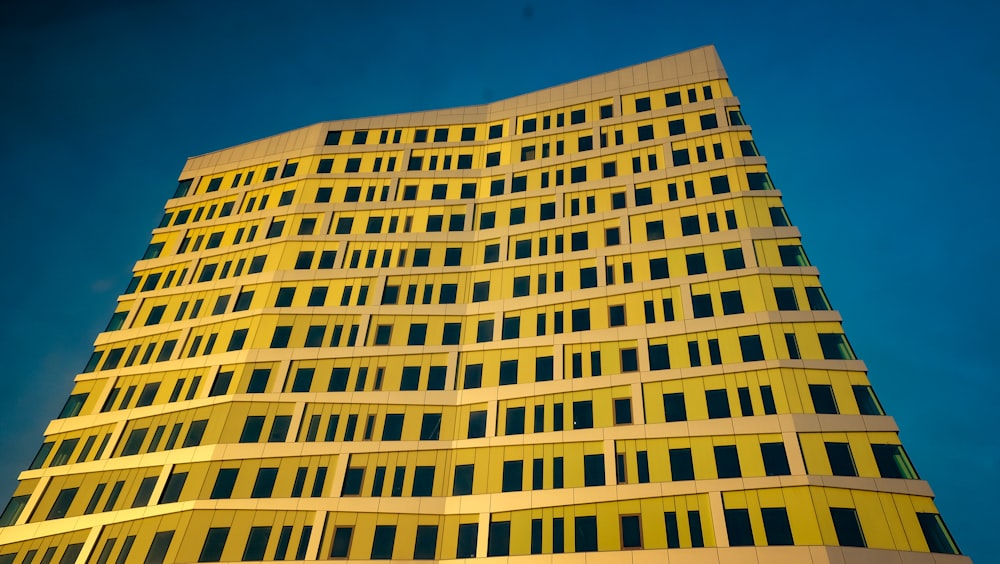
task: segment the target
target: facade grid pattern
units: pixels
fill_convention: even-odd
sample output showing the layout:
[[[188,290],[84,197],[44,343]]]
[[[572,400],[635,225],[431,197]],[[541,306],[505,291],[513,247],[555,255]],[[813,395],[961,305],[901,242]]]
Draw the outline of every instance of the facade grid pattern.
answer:
[[[662,558],[683,562],[965,562],[899,440],[897,427],[881,406],[807,255],[712,46],[483,106],[323,123],[188,160],[172,199],[91,357],[0,517],[0,564],[51,562],[132,563],[367,559],[434,560],[518,556],[529,562],[565,558]]]

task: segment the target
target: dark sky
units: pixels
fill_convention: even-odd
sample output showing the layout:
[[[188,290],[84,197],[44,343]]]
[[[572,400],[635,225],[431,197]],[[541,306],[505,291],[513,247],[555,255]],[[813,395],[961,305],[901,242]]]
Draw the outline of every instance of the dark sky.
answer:
[[[335,2],[300,0],[277,2],[132,1],[46,2],[0,3],[0,238],[0,423],[0,498],[12,492],[16,474],[29,464],[47,421],[56,415],[105,324],[174,188],[185,158],[322,121],[489,102],[709,44],[716,45],[750,126],[831,300],[844,316],[846,330],[885,406],[901,426],[903,442],[920,473],[934,488],[941,511],[963,550],[975,558],[1000,552],[991,518],[999,504],[1000,440],[992,431],[1000,386],[997,367],[998,302],[989,297],[1000,266],[996,227],[1000,45],[995,27],[1000,15],[996,2],[652,2]]]

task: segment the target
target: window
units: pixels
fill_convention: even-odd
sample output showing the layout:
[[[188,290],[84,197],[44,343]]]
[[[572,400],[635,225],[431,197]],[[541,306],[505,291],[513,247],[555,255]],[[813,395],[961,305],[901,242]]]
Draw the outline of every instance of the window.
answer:
[[[459,524],[456,557],[459,558],[475,558],[476,556],[478,533],[478,523]]]
[[[754,542],[748,509],[724,509],[724,516],[728,534],[729,546],[753,546]]]
[[[617,425],[628,424],[632,424],[632,419],[631,398],[617,398],[613,402],[615,423]]]
[[[766,476],[777,476],[790,475],[790,471],[784,443],[761,443],[761,450]]]
[[[741,477],[741,471],[737,448],[735,445],[714,446],[714,451],[718,477],[721,479]]]
[[[692,295],[692,299],[693,317],[696,318],[710,317],[714,315],[711,297],[708,293],[703,295]]]
[[[588,487],[593,486],[605,486],[604,459],[603,454],[594,454],[592,455],[584,455],[584,485]]]
[[[836,476],[858,476],[850,447],[848,443],[824,442],[831,469],[832,474]]]
[[[879,470],[880,475],[884,478],[909,479],[917,479],[918,476],[916,472],[901,445],[899,445],[871,444],[872,451]]]
[[[847,340],[845,335],[841,334],[821,334],[818,335],[824,359],[845,360],[856,360],[856,357]]]
[[[650,344],[648,347],[648,353],[651,370],[665,370],[670,368],[668,344],[664,343],[662,344]]]
[[[521,491],[523,482],[523,461],[518,460],[512,461],[504,461],[503,465],[502,484],[502,491],[506,492]]]
[[[822,414],[838,414],[839,412],[831,385],[825,385],[809,384],[809,389],[814,408],[815,413]]]
[[[578,401],[573,403],[573,429],[586,429],[593,428],[593,412],[592,401],[588,400],[584,401]]]
[[[682,166],[690,164],[690,157],[689,152],[687,148],[682,148],[680,149],[673,149],[672,154],[673,166]]]
[[[665,238],[663,221],[659,220],[646,222],[646,228],[647,240],[651,241],[656,240],[661,240]]]
[[[46,520],[59,519],[65,517],[74,500],[79,488],[70,488],[62,489],[57,496],[46,517]]]
[[[416,533],[413,560],[433,560],[435,557],[438,532],[438,525],[418,525]]]
[[[784,245],[778,247],[782,267],[783,266],[796,266],[800,267],[811,266],[806,256],[803,248],[799,245]]]
[[[839,508],[831,507],[830,511],[838,541],[839,546],[867,547],[858,517],[857,512],[854,508]]]
[[[188,474],[187,472],[173,473],[168,478],[159,502],[162,503],[172,503],[178,501],[183,490]]]
[[[655,258],[649,260],[650,275],[652,280],[664,279],[669,278],[669,272],[667,260],[666,258]]]
[[[499,385],[511,385],[517,383],[517,378],[518,360],[505,360],[500,363]]]
[[[777,508],[762,508],[761,510],[767,543],[770,546],[793,545],[794,542],[786,509],[782,507]]]
[[[469,419],[469,428],[467,438],[482,438],[486,436],[486,411],[471,411]],[[480,370],[480,379],[481,377],[481,365],[478,365]],[[468,371],[467,373],[467,381],[468,379]]]
[[[769,207],[769,212],[773,226],[777,227],[790,226],[791,222],[784,208],[780,207]]]
[[[572,332],[585,331],[590,331],[590,312],[589,308],[573,309],[572,312]]]
[[[886,415],[880,404],[871,386],[863,385],[853,385],[852,387],[855,398],[857,402],[860,414],[865,415]]]
[[[688,275],[706,274],[707,268],[704,253],[694,253],[686,255],[686,262]]]
[[[615,305],[609,307],[609,323],[611,327],[626,326],[625,315],[625,305]]]
[[[765,414],[770,415],[776,414],[776,409],[772,390],[770,385],[762,385],[760,389]]]
[[[210,499],[230,499],[239,470],[238,468],[221,468],[218,473],[216,480],[210,495]]]
[[[832,308],[825,294],[824,290],[820,287],[806,287],[806,295],[811,310],[816,311],[831,310]]]
[[[723,255],[726,271],[745,268],[745,262],[742,248],[736,248],[732,249],[723,249]]]
[[[570,121],[571,125],[582,123],[586,122],[586,109],[579,109],[571,111],[570,116]]]
[[[764,354],[760,337],[759,335],[748,335],[744,336],[740,336],[739,339],[742,355],[743,362],[751,362],[764,360]]]
[[[929,513],[918,513],[916,514],[930,552],[934,553],[953,554],[961,554],[950,533],[944,523],[940,515]]]
[[[370,559],[375,560],[387,560],[392,559],[396,529],[396,525],[377,525],[375,529]]]
[[[774,292],[777,305],[779,311],[794,311],[798,310],[798,307],[796,298],[794,288],[788,287],[775,287]]]
[[[744,312],[743,304],[740,292],[739,290],[721,292],[721,298],[723,309],[723,314],[726,315],[739,314]]]
[[[676,393],[669,393],[663,394],[663,402],[666,422],[686,421],[686,408],[684,400],[684,395],[681,391]]]
[[[250,498],[267,498],[271,497],[279,468],[260,468],[257,475]]]
[[[731,413],[728,400],[727,389],[718,389],[716,390],[706,390],[705,394],[708,411],[708,415],[710,419],[723,418],[727,418],[731,417]]]

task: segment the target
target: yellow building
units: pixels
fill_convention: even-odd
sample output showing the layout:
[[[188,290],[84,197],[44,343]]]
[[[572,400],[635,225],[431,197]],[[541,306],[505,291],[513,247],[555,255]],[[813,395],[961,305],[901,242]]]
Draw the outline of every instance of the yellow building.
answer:
[[[523,562],[586,560],[593,562],[965,562],[940,518],[928,483],[919,479],[900,444],[894,420],[883,412],[793,227],[713,48],[707,47],[488,105],[323,123],[190,159],[159,226],[67,402],[0,518],[0,563],[121,563],[514,557]]]

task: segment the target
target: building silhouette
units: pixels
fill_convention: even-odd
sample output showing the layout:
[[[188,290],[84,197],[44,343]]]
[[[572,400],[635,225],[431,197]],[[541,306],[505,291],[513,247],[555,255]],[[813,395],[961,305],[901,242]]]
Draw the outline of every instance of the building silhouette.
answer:
[[[482,106],[322,123],[188,160],[164,215],[61,414],[48,427],[41,447],[0,518],[0,563],[117,563],[518,557],[525,562],[574,559],[688,562],[965,562],[937,511],[930,486],[919,478],[900,444],[895,421],[884,413],[800,242],[713,48],[708,47]]]

